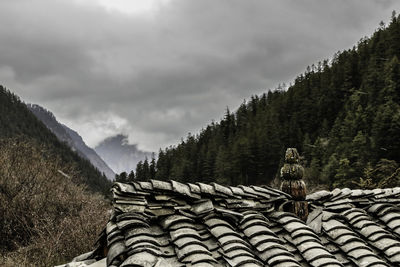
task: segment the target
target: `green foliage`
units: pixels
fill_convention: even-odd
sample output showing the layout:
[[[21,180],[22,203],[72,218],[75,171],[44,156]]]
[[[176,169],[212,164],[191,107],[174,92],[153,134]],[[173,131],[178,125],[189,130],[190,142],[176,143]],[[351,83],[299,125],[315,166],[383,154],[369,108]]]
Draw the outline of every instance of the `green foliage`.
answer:
[[[381,159],[373,169],[369,164],[364,170],[364,177],[360,177],[359,181],[354,181],[354,184],[361,188],[369,189],[391,187],[395,187],[399,186],[400,180],[400,170],[399,165],[396,161],[392,160],[385,159]]]
[[[40,144],[44,145],[48,153],[47,157],[59,157],[62,162],[67,165],[73,165],[80,174],[81,180],[75,182],[87,184],[89,190],[108,194],[111,184],[104,175],[99,172],[89,161],[80,157],[77,153],[72,151],[68,145],[60,142],[54,134],[39,120],[35,116],[17,96],[5,88],[0,85],[0,138],[13,138],[19,136],[23,139],[32,139]]]
[[[280,88],[257,96],[251,96],[250,101],[244,101],[233,114],[227,107],[224,117],[217,123],[213,122],[195,136],[190,135],[178,145],[161,150],[156,165],[156,178],[173,179],[189,182],[202,181],[216,181],[227,184],[268,184],[273,181],[282,162],[283,154],[287,147],[297,147],[304,156],[307,178],[312,188],[323,185],[327,188],[338,187],[354,187],[358,185],[353,182],[362,179],[367,187],[365,167],[369,166],[373,169],[378,168],[382,158],[400,163],[400,67],[399,63],[400,51],[400,20],[395,14],[387,27],[383,23],[370,38],[363,38],[351,49],[336,53],[333,58],[308,67],[305,72],[297,77],[292,85],[285,91]],[[384,176],[379,176],[372,181],[374,185],[379,185]]]
[[[160,162],[156,163],[154,152],[152,155],[152,157],[150,164],[147,158],[146,158],[144,162],[142,161],[139,162],[136,167],[136,173],[134,176],[132,175],[133,178],[139,180],[144,181],[152,179],[157,179],[155,178],[162,180],[161,174],[162,175],[163,175],[165,166],[160,166],[163,161],[163,155],[161,152],[160,155],[159,161]],[[157,167],[160,171],[156,174]],[[169,170],[164,171],[169,173]],[[129,179],[132,180],[134,179]]]

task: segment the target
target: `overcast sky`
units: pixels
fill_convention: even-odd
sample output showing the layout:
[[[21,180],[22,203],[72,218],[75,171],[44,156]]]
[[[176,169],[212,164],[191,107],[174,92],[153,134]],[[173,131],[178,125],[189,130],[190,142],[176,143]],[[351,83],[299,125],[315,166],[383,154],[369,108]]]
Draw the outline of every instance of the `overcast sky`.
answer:
[[[157,151],[161,147],[177,144],[189,132],[196,133],[213,120],[219,120],[223,115],[225,108],[236,109],[244,99],[277,87],[280,82],[289,83],[309,65],[332,56],[336,51],[352,47],[361,37],[371,35],[382,20],[388,23],[392,10],[400,11],[400,1],[396,0],[279,0],[273,1],[257,0],[0,0],[0,83],[19,95],[26,102],[37,103],[52,111],[61,122],[78,131],[89,145],[94,146],[104,138],[120,133],[129,134],[130,143],[137,143],[142,150]]]

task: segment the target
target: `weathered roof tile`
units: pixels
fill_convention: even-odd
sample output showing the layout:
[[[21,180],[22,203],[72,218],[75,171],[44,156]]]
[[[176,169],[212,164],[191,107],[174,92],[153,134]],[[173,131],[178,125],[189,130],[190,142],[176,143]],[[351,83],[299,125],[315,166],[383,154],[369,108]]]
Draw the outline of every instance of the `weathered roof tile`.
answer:
[[[263,266],[286,267],[315,266],[400,266],[400,207],[400,188],[366,190],[336,189],[331,192],[321,191],[307,196],[310,212],[306,223],[293,214],[277,211],[280,205],[292,198],[279,190],[263,186],[225,186],[215,183],[210,184],[152,180],[148,182],[116,183],[112,188],[114,212],[98,243],[99,248],[104,244],[108,249],[107,265],[112,266],[195,266],[199,267],[218,266]],[[96,249],[97,253],[102,249]]]
[[[193,212],[197,215],[205,214],[211,212],[214,208],[212,201],[209,199],[206,199],[195,202],[192,206],[191,209],[192,213]]]
[[[210,185],[214,186],[215,191],[222,194],[227,196],[229,197],[233,197],[234,195],[231,189],[228,187],[223,186],[216,183],[213,183]]]
[[[171,182],[166,181],[154,180],[150,180],[150,181],[152,185],[153,189],[163,191],[172,191],[172,186]]]
[[[202,198],[197,194],[191,192],[189,185],[178,182],[171,180],[172,186],[172,188],[174,191],[186,196],[197,199],[198,199]]]

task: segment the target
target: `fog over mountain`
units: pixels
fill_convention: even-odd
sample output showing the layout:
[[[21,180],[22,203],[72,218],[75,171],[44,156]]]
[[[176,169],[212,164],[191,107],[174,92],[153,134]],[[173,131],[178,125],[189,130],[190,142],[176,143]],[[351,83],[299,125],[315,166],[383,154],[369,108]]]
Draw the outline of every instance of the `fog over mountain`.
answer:
[[[137,144],[128,144],[128,136],[121,134],[111,137],[107,138],[94,148],[98,155],[100,155],[107,163],[116,173],[120,173],[124,171],[129,172],[135,169],[138,162],[147,158],[150,158],[152,153],[140,150]]]
[[[75,131],[57,121],[56,117],[49,111],[39,105],[35,104],[27,104],[27,106],[37,118],[41,120],[57,137],[60,141],[65,142],[70,146],[72,150],[77,152],[80,156],[88,160],[101,172],[105,174],[107,178],[111,180],[115,178],[115,174],[113,171],[93,149],[87,146],[80,135]]]

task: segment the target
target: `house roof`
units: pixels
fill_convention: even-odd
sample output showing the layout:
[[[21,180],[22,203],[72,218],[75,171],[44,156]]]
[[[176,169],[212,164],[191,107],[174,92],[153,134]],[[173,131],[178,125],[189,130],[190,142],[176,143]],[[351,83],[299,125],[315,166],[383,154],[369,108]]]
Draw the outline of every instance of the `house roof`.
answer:
[[[330,192],[320,191],[307,196],[310,212],[306,223],[293,214],[281,211],[284,204],[291,200],[290,196],[278,190],[264,186],[223,186],[215,183],[209,184],[197,183],[195,184],[153,180],[149,182],[115,183],[112,189],[114,211],[98,243],[98,248],[93,255],[99,254],[100,249],[107,247],[107,266],[244,266],[248,267],[267,266],[293,267],[298,266],[400,266],[400,188],[367,190],[336,189]]]

